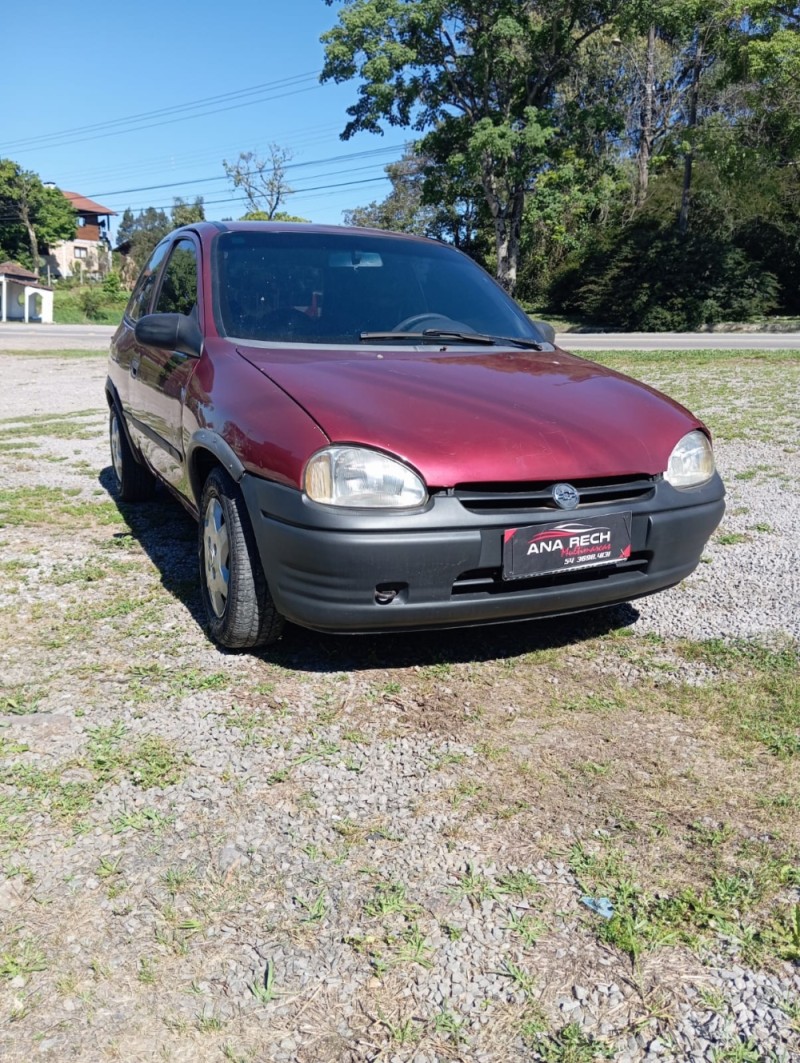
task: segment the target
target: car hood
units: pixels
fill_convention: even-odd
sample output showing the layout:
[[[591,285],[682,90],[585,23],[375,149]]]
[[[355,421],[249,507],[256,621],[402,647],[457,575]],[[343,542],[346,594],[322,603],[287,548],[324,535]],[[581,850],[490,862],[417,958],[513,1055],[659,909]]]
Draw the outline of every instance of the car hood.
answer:
[[[702,425],[685,408],[650,388],[599,365],[561,351],[449,348],[314,349],[239,346],[239,353],[298,402],[333,442],[346,442],[380,448],[404,459],[421,473],[430,487],[447,487],[460,483],[571,480],[639,474],[654,475],[665,471],[672,447],[685,433]]]

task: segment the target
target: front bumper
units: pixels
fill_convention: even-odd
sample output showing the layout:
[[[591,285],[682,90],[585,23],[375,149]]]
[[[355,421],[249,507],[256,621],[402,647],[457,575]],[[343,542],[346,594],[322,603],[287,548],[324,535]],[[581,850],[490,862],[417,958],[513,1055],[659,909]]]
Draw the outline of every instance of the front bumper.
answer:
[[[662,479],[654,480],[646,499],[580,507],[569,515],[596,515],[624,511],[633,513],[631,558],[617,565],[507,582],[501,579],[503,533],[506,528],[551,523],[566,512],[545,507],[514,512],[473,512],[452,494],[435,495],[423,511],[357,511],[316,505],[295,490],[246,473],[241,482],[262,563],[277,608],[286,618],[302,626],[323,631],[359,633],[473,625],[569,613],[627,601],[673,586],[692,572],[724,512],[724,488],[718,475],[700,487],[678,492]]]

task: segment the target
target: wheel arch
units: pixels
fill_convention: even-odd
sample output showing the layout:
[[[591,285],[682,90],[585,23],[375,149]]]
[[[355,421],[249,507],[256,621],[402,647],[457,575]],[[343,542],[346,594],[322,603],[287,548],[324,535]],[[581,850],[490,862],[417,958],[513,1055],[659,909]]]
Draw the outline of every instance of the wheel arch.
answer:
[[[245,472],[245,468],[238,456],[224,439],[214,432],[207,429],[200,429],[192,435],[187,451],[187,469],[192,492],[196,504],[199,508],[204,485],[211,471],[217,467],[223,467],[235,483],[239,484]]]
[[[138,464],[146,467],[146,464],[142,456],[131,435],[122,404],[117,391],[110,377],[108,377],[105,386],[105,392],[106,398],[110,412],[115,410],[120,425],[133,457]]]

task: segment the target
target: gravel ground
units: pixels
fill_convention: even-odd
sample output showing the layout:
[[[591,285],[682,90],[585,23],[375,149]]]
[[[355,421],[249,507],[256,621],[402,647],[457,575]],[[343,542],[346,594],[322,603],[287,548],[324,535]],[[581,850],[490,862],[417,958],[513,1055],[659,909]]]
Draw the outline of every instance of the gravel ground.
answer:
[[[568,698],[571,670],[579,691],[614,683],[714,683],[719,669],[678,655],[680,639],[743,638],[775,643],[800,636],[798,437],[775,443],[719,442],[716,457],[728,489],[728,514],[696,574],[672,591],[584,621],[392,640],[339,640],[291,631],[278,650],[261,656],[223,654],[204,638],[194,582],[193,525],[174,503],[162,499],[122,521],[109,495],[101,360],[1,357],[1,488],[69,492],[31,497],[34,514],[0,526],[4,582],[0,681],[7,714],[0,717],[0,764],[18,766],[0,778],[0,820],[13,842],[0,851],[0,1052],[3,1059],[341,1060],[622,1061],[800,1060],[800,974],[795,963],[746,964],[739,944],[719,935],[696,950],[667,946],[641,956],[635,964],[603,941],[566,852],[615,830],[609,819],[595,820],[583,783],[552,787],[595,733],[596,757],[630,760],[619,801],[637,776],[669,771],[693,808],[703,811],[705,765],[767,792],[783,768],[757,756],[731,766],[701,720],[646,712],[631,718],[554,716],[547,699]],[[504,773],[508,747],[526,767],[516,778]],[[614,655],[621,640],[640,655]],[[564,670],[547,671],[555,653]],[[27,435],[33,415],[46,419]]]

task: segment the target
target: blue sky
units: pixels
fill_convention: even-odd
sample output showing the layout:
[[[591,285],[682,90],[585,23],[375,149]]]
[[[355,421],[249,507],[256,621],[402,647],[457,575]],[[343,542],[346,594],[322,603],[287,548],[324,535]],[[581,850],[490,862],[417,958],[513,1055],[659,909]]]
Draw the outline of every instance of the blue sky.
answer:
[[[323,0],[237,0],[226,5],[208,0],[143,0],[112,3],[86,0],[79,4],[42,0],[35,9],[12,3],[3,13],[0,97],[4,102],[0,127],[0,153],[63,188],[86,195],[119,212],[151,206],[170,208],[174,197],[205,197],[207,218],[237,217],[247,209],[223,175],[222,159],[235,160],[241,151],[255,150],[263,154],[271,141],[294,152],[287,177],[296,190],[285,209],[318,222],[341,222],[343,210],[385,197],[389,187],[382,168],[400,155],[407,130],[389,129],[383,137],[361,134],[346,142],[338,138],[347,120],[346,107],[356,99],[357,83],[318,85],[324,55],[319,35],[335,24],[339,5],[327,6]]]

